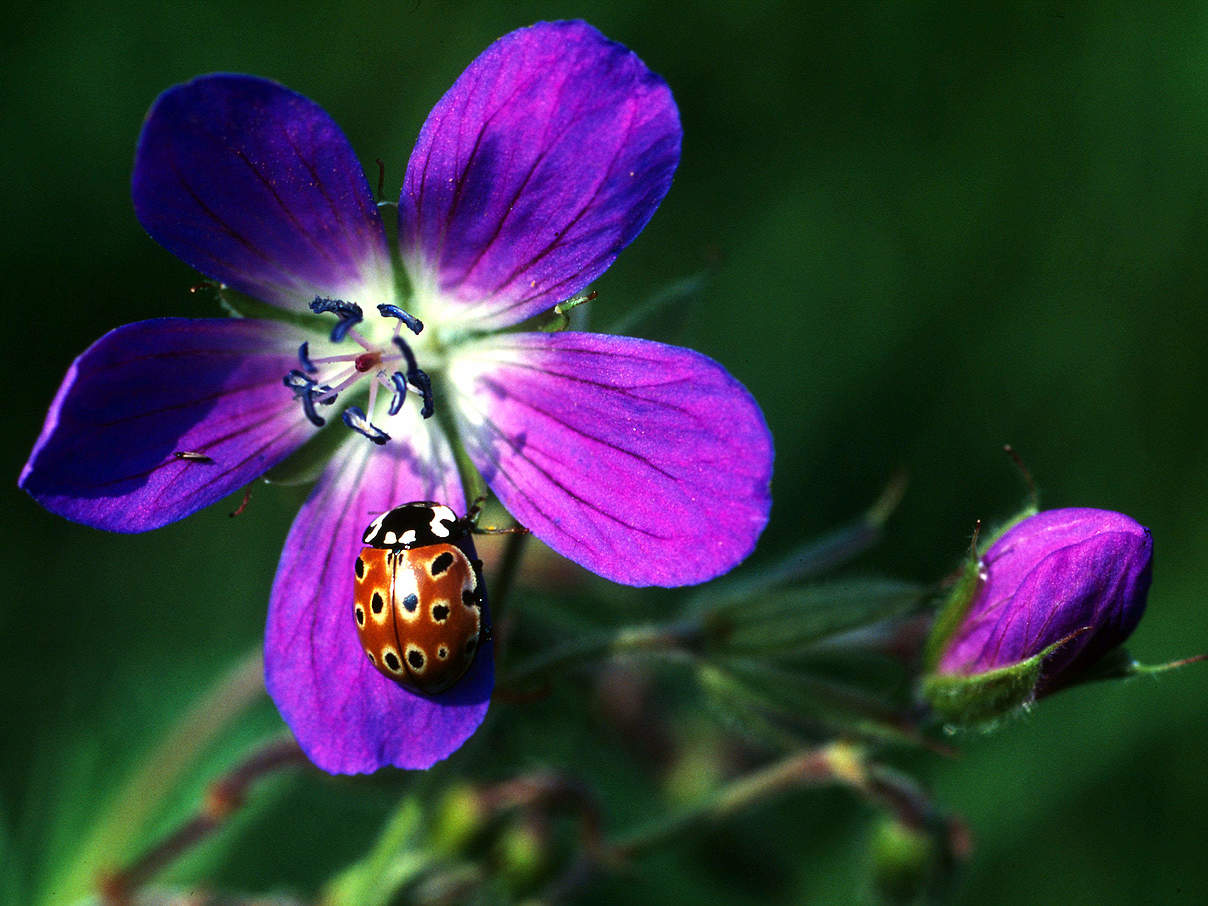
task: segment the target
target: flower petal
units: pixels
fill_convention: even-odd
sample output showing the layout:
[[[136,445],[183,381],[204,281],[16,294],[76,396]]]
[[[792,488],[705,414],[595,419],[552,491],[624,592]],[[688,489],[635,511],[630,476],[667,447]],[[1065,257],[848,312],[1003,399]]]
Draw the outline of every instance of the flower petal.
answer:
[[[459,349],[449,371],[467,451],[506,508],[551,548],[610,580],[635,585],[677,585],[698,583],[728,571],[751,552],[768,518],[773,450],[770,434],[759,408],[744,387],[716,362],[691,350],[625,337],[568,332],[552,334],[522,333],[496,336]]]
[[[366,304],[393,301],[389,249],[375,203],[360,164],[343,133],[325,111],[310,100],[266,79],[219,73],[201,77],[163,92],[149,111],[137,147],[131,190],[138,219],[154,239],[197,270],[256,298],[285,307],[303,308],[318,295]]]
[[[182,518],[244,485],[287,456],[314,433],[281,378],[297,364],[298,329],[270,321],[221,319],[157,319],[125,325],[103,336],[73,362],[49,410],[45,423],[18,484],[52,512],[94,527],[121,532],[146,531]]]
[[[425,296],[438,296],[441,304],[462,303],[459,316],[485,328],[512,325],[572,296],[603,272],[643,228],[668,190],[679,158],[681,135],[678,113],[667,85],[634,54],[583,22],[539,23],[511,33],[495,42],[469,66],[430,113],[411,156],[400,201],[400,245],[415,282],[422,312],[428,307]]]
[[[408,407],[409,429],[391,433],[408,441],[393,440],[381,448],[354,434],[341,448],[298,515],[290,531],[273,586],[265,639],[266,687],[304,751],[317,766],[331,773],[368,773],[386,765],[423,770],[456,750],[476,729],[485,716],[493,683],[492,646],[483,643],[468,673],[450,690],[431,699],[409,692],[377,672],[368,661],[360,645],[353,619],[353,567],[365,528],[375,515],[412,500],[438,500],[464,513],[464,501],[451,452],[443,435],[420,420]]]

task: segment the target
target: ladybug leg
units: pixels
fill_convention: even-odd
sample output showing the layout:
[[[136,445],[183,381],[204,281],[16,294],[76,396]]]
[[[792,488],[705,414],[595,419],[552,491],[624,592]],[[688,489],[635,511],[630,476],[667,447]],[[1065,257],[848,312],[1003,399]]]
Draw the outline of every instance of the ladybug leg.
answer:
[[[478,520],[482,512],[482,504],[489,498],[484,494],[478,496],[471,505],[463,521],[468,531],[474,534],[528,534],[529,530],[522,526],[517,525],[509,527],[479,526]]]
[[[474,500],[468,510],[465,519],[468,525],[472,527],[476,526],[479,517],[482,511],[482,505],[488,499],[488,495],[484,494],[479,494]]]

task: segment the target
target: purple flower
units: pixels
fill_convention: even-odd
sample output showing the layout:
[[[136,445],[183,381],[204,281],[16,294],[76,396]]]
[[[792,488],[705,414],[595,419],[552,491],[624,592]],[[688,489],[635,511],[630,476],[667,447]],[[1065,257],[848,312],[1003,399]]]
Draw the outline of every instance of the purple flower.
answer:
[[[1020,664],[1058,645],[1044,660],[1031,691],[1041,695],[1065,685],[1131,634],[1143,614],[1152,574],[1152,540],[1148,530],[1126,515],[1105,510],[1074,508],[1040,512],[1016,524],[992,544],[980,561],[978,585],[956,630],[946,641],[936,667],[937,675],[972,676]]]
[[[642,229],[671,185],[682,134],[670,90],[636,56],[581,22],[540,23],[502,37],[473,62],[429,115],[408,164],[398,208],[401,269],[397,269],[367,179],[344,135],[319,106],[273,82],[241,75],[208,75],[164,92],[148,114],[137,149],[132,188],[138,220],[159,243],[226,288],[233,307],[261,318],[145,321],[107,333],[72,364],[19,481],[50,510],[99,529],[142,532],[182,518],[239,488],[288,456],[337,414],[341,440],[289,533],[272,591],[266,634],[266,685],[311,760],[330,772],[369,772],[385,764],[423,769],[457,749],[485,716],[493,680],[489,644],[457,687],[432,699],[408,692],[375,671],[360,649],[352,617],[352,568],[364,528],[374,516],[406,501],[434,499],[466,512],[449,429],[505,506],[550,547],[610,580],[635,585],[696,584],[729,570],[751,551],[768,517],[772,445],[762,414],[745,389],[716,362],[689,350],[642,340],[585,333],[505,332],[581,292]]]

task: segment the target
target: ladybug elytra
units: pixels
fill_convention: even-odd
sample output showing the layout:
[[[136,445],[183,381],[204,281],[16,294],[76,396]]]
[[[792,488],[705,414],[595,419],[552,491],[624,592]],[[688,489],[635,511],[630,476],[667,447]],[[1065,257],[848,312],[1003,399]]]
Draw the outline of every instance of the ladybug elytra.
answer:
[[[354,616],[361,644],[371,663],[379,672],[408,689],[425,695],[437,695],[453,686],[471,666],[485,628],[480,561],[471,559],[464,549],[470,533],[470,519],[459,519],[447,505],[426,501],[403,504],[375,518],[365,530],[362,547],[355,564]]]

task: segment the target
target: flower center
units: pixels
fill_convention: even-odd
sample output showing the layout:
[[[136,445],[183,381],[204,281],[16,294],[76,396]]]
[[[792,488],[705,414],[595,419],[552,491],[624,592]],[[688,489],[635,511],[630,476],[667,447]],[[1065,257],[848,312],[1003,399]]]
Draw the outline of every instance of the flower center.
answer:
[[[393,395],[386,414],[393,416],[401,410],[409,388],[421,396],[421,417],[428,418],[435,412],[430,377],[419,367],[414,352],[401,334],[403,326],[418,336],[423,329],[422,322],[395,305],[384,304],[376,306],[381,317],[395,321],[388,344],[372,345],[355,327],[364,320],[363,310],[355,303],[343,300],[316,297],[309,306],[317,314],[330,313],[336,316],[337,322],[331,331],[331,342],[338,343],[349,337],[362,348],[362,352],[311,358],[308,342],[303,342],[298,351],[300,368],[293,368],[282,380],[300,402],[307,418],[319,428],[327,422],[317,408],[334,404],[340,394],[351,389],[363,378],[369,378],[368,415],[357,406],[348,406],[340,416],[345,425],[379,445],[390,441],[390,435],[370,420],[374,410],[379,386],[387,388]]]

